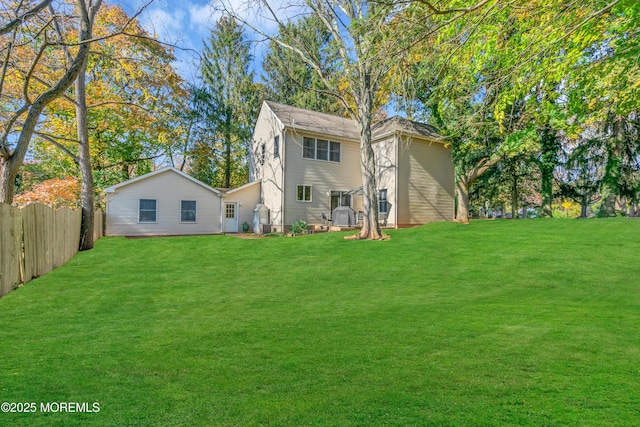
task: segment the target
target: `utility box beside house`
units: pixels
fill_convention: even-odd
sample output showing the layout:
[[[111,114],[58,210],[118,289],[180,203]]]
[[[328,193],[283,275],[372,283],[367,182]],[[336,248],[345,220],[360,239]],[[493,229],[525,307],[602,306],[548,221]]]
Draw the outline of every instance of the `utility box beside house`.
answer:
[[[266,205],[262,204],[258,204],[254,210],[254,214],[253,227],[255,234],[263,234],[263,226],[269,224],[269,209]]]

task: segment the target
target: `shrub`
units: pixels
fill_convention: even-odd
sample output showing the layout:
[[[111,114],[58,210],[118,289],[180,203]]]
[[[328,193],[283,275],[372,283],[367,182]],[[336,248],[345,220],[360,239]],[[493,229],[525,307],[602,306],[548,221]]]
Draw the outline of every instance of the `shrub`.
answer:
[[[292,223],[291,228],[291,232],[294,234],[300,234],[305,233],[307,232],[309,227],[307,222],[303,220],[299,220]]]

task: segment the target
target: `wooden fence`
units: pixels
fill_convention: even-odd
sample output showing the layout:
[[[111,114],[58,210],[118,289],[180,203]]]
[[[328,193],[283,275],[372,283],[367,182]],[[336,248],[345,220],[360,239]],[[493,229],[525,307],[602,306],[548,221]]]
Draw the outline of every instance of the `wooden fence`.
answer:
[[[50,207],[40,204],[31,204],[21,209],[7,204],[0,203],[0,297],[4,296],[21,284],[43,275],[67,262],[77,253],[80,239],[81,211],[66,208],[55,210]],[[101,210],[96,210],[94,222],[94,241],[103,235],[103,215]]]

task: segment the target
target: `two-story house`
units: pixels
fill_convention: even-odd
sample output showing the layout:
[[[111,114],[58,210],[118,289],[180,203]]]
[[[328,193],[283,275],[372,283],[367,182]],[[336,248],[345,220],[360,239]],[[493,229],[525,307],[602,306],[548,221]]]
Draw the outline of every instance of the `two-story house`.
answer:
[[[349,206],[356,212],[362,209],[361,190],[362,186],[359,147],[359,133],[355,122],[350,119],[265,101],[262,106],[253,134],[250,164],[250,181],[261,181],[260,199],[270,210],[270,223],[274,230],[281,231],[297,220],[304,220],[310,223],[319,223],[339,206]],[[432,221],[452,220],[454,216],[454,174],[450,151],[432,127],[395,116],[372,127],[373,146],[375,151],[380,215],[388,226],[395,227],[417,225]]]

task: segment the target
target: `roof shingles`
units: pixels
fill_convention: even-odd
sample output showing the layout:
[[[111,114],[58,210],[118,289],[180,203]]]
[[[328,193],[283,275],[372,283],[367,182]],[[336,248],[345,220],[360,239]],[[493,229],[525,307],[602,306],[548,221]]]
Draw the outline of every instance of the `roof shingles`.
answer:
[[[359,141],[360,136],[356,122],[348,118],[318,112],[268,101],[265,101],[270,110],[274,113],[286,128],[296,130],[345,139]],[[429,125],[394,116],[376,124],[372,128],[372,136],[374,141],[396,131],[424,137],[431,139],[441,139],[435,128]]]

